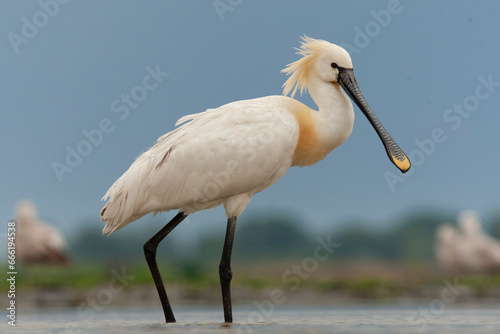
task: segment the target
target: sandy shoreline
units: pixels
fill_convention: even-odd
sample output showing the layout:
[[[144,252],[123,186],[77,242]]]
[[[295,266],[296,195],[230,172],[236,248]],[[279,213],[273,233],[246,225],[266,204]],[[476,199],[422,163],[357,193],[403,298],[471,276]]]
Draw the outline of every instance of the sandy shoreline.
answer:
[[[258,289],[241,287],[232,287],[233,303],[243,305],[252,305],[260,303],[271,302],[272,291],[279,290],[281,297],[278,304],[287,305],[340,305],[375,304],[379,305],[388,304],[414,305],[428,303],[436,299],[441,299],[444,291],[448,287],[443,286],[410,291],[401,291],[392,295],[361,296],[351,291],[335,290],[331,289],[327,291],[311,288],[302,288],[295,291],[282,287],[274,287]],[[16,303],[21,310],[34,310],[46,308],[79,308],[108,306],[113,307],[161,307],[155,287],[143,285],[133,287],[119,291],[111,291],[105,284],[89,289],[77,289],[64,287],[58,288],[34,288],[27,291],[18,291],[16,298]],[[173,305],[215,305],[221,303],[220,287],[215,287],[204,289],[194,289],[178,286],[171,286],[166,289]],[[454,304],[481,305],[487,305],[497,302],[500,297],[500,289],[481,293],[470,288],[459,288],[455,290]],[[6,299],[2,299],[0,307],[7,307]],[[453,297],[453,291],[449,289],[449,294]]]

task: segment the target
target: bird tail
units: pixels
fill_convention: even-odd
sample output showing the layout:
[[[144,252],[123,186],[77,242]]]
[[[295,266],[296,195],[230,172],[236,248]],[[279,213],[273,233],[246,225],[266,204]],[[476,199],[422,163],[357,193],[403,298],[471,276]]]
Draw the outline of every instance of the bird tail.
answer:
[[[110,201],[103,207],[100,214],[101,216],[101,221],[105,222],[105,225],[102,231],[102,234],[110,235],[112,233],[118,230],[132,222],[142,217],[144,215],[134,215],[124,220],[115,217],[119,216],[115,213],[119,210],[120,206],[117,201]]]
[[[101,219],[105,224],[102,233],[108,235],[118,230],[132,222],[144,216],[148,211],[144,212],[141,210],[140,195],[140,185],[134,184],[130,185],[131,179],[128,171],[113,184],[102,199],[104,201],[109,198],[109,200],[100,212]]]

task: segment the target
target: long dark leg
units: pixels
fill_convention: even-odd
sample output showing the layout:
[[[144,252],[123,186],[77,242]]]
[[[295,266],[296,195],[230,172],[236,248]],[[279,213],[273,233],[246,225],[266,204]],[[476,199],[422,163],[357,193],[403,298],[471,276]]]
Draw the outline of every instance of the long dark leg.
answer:
[[[167,323],[171,323],[176,321],[171,308],[158,267],[156,260],[156,256],[157,248],[160,242],[180,223],[188,216],[182,212],[179,212],[175,217],[150,239],[145,243],[143,247],[146,259],[155,283],[163,309],[165,317]]]
[[[230,217],[228,221],[223,252],[219,268],[220,281],[221,285],[223,302],[224,314],[224,318],[226,323],[232,323],[232,312],[231,299],[230,284],[232,277],[232,272],[230,267],[232,250],[234,236],[237,219],[237,217]]]

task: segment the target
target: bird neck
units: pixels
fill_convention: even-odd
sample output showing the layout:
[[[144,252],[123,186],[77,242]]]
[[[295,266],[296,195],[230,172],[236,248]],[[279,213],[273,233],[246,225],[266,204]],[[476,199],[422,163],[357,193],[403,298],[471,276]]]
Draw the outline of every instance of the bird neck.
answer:
[[[354,119],[354,114],[351,102],[343,92],[338,84],[334,83],[327,83],[319,80],[311,82],[308,86],[308,90],[318,107],[319,111],[312,110],[296,100],[290,99],[286,100],[294,114],[299,125],[299,139],[293,157],[292,165],[297,166],[307,166],[315,164],[325,158],[327,154],[340,145],[348,138],[352,130]]]
[[[308,91],[320,110],[314,115],[315,126],[320,140],[326,147],[330,151],[342,144],[351,134],[354,121],[354,112],[351,102],[337,83],[328,83],[318,78],[311,78],[308,87]]]

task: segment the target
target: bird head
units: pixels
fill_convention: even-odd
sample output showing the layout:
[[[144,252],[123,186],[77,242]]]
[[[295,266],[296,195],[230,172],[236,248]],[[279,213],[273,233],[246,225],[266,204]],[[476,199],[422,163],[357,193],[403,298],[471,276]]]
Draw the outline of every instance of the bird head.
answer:
[[[298,89],[301,95],[306,91],[312,76],[317,76],[323,81],[329,83],[333,83],[337,82],[338,76],[342,68],[352,68],[352,61],[347,51],[341,47],[322,40],[315,39],[305,36],[302,39],[300,48],[296,48],[298,54],[303,57],[298,60],[289,64],[281,71],[290,76],[283,86],[284,90],[283,95],[288,95],[291,91],[291,97],[293,98]]]
[[[481,221],[478,215],[475,211],[471,210],[467,210],[460,213],[458,217],[458,224],[463,233],[467,235],[477,235],[482,233]]]
[[[302,93],[308,90],[308,85],[313,77],[319,78],[327,84],[332,85],[339,85],[359,108],[368,119],[374,128],[382,142],[389,158],[398,169],[403,173],[407,172],[410,168],[411,164],[409,159],[384,128],[369,106],[361,92],[356,81],[353,70],[352,61],[347,51],[341,47],[325,41],[303,36],[301,43],[301,47],[297,49],[297,54],[302,55],[301,59],[287,65],[287,67],[281,71],[290,76],[283,85],[283,95],[291,94],[292,99],[298,90]]]
[[[16,207],[16,216],[17,220],[25,222],[30,222],[37,217],[37,212],[34,203],[28,200],[19,201]]]

